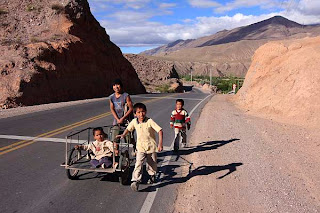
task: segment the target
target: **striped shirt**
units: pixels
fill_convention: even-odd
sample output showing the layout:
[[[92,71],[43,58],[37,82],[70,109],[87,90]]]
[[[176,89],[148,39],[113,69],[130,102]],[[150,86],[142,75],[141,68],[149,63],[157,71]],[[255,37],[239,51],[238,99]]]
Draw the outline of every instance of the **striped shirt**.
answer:
[[[189,116],[187,111],[184,109],[180,110],[173,110],[171,114],[170,123],[170,125],[174,126],[175,128],[184,129],[186,128],[186,124],[189,123],[190,125],[191,121],[191,120]]]

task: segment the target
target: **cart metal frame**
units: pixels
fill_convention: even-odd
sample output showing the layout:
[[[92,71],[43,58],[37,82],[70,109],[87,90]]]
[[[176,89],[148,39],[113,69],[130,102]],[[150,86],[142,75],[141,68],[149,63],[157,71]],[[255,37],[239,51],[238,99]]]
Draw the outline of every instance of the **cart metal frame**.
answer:
[[[132,138],[129,134],[125,138],[117,139],[111,137],[115,135],[114,131],[118,131],[116,134],[122,133],[126,127],[109,125],[107,126],[102,126],[106,135],[106,139],[107,139],[118,144],[119,153],[117,157],[113,154],[113,161],[112,166],[118,159],[118,165],[115,169],[114,166],[105,169],[101,168],[94,168],[90,167],[90,162],[91,156],[90,151],[85,151],[74,148],[75,145],[86,145],[90,143],[93,127],[89,127],[78,131],[69,133],[66,137],[65,150],[65,162],[60,166],[65,167],[68,178],[73,180],[78,178],[79,171],[93,172],[112,173],[117,173],[119,176],[119,182],[123,185],[127,184],[129,175],[130,169],[131,160],[129,154],[129,149]],[[84,134],[84,132],[87,136],[87,140],[80,139],[80,134]]]

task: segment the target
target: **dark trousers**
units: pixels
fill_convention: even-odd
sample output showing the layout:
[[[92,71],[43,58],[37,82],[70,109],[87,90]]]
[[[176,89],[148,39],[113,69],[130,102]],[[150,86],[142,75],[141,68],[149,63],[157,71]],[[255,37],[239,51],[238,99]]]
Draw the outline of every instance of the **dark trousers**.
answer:
[[[113,161],[112,157],[102,157],[100,160],[92,159],[90,162],[91,165],[96,168],[100,167],[103,163],[104,163],[106,167],[111,167],[112,165],[112,161]]]

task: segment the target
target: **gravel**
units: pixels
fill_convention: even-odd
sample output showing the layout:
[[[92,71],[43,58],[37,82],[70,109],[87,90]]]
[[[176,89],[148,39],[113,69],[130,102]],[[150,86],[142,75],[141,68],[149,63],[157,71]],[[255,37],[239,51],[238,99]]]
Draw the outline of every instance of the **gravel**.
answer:
[[[189,146],[192,151],[184,157],[193,163],[193,168],[186,181],[178,187],[178,193],[174,212],[279,212],[301,213],[306,212],[320,212],[320,154],[319,129],[308,129],[288,124],[278,123],[269,119],[254,117],[236,108],[228,99],[228,95],[215,95],[204,108],[189,142]]]

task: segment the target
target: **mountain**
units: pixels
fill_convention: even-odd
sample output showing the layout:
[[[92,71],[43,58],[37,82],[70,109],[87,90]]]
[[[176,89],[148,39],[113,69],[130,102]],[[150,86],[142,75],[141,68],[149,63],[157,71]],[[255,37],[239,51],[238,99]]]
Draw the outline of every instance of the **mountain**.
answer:
[[[119,48],[111,42],[109,37],[105,30],[93,16],[90,11],[89,5],[86,0],[43,0],[39,1],[21,0],[3,0],[0,4],[0,74],[0,108],[16,107],[22,105],[30,105],[107,96],[113,92],[112,83],[115,78],[121,78],[125,86],[125,90],[130,93],[142,93],[146,92],[133,67],[123,56]]]
[[[230,30],[224,30],[209,36],[202,37],[197,39],[183,40],[179,40],[163,46],[140,53],[140,54],[153,56],[160,60],[166,60],[173,61],[181,65],[175,69],[181,76],[192,72],[197,75],[207,75],[209,69],[217,76],[221,75],[226,76],[231,75],[244,77],[251,63],[251,58],[257,48],[271,40],[293,39],[316,36],[320,34],[320,25],[302,25],[280,16],[276,16],[260,22]],[[195,65],[199,69],[194,69]]]

